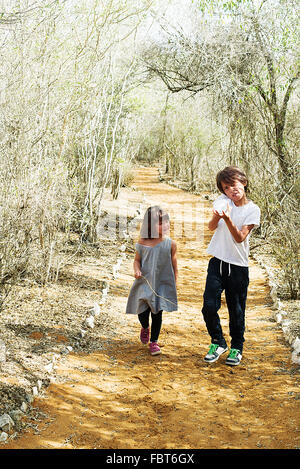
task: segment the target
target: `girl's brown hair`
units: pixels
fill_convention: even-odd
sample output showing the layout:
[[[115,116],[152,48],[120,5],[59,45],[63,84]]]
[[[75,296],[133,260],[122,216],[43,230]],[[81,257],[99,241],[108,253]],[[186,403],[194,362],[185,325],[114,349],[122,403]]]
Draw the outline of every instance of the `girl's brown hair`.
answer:
[[[147,209],[145,213],[140,232],[140,237],[149,239],[158,238],[159,234],[157,224],[161,225],[164,220],[169,220],[169,215],[165,212],[164,212],[162,208],[158,206],[152,206]]]
[[[245,187],[245,191],[247,191],[248,180],[244,172],[239,169],[238,167],[234,166],[229,166],[220,171],[219,171],[216,177],[216,181],[218,189],[223,193],[224,193],[221,182],[224,182],[230,184],[234,183],[237,180],[241,182]]]

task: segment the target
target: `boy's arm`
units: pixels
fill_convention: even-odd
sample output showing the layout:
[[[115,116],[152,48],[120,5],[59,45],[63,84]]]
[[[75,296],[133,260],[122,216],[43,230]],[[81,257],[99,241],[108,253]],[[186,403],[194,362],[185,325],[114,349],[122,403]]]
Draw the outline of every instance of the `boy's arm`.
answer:
[[[213,214],[213,215],[211,219],[208,224],[208,227],[210,231],[214,231],[217,228],[219,221],[221,218],[220,214],[216,211],[214,209]]]
[[[175,242],[173,241],[172,240],[171,249],[171,257],[173,269],[175,277],[175,281],[177,282],[178,274],[177,257],[177,246]]]
[[[231,210],[228,203],[226,211],[222,211],[220,215],[219,211],[213,210],[213,216],[208,225],[209,229],[212,231],[216,229],[221,218],[224,220],[231,234],[236,242],[239,243],[243,242],[249,234],[253,228],[254,224],[242,226],[240,231],[233,222],[230,217],[230,212]]]
[[[142,275],[140,262],[141,260],[141,258],[138,252],[136,252],[134,261],[133,265],[134,271],[134,277],[136,278],[140,278]]]
[[[242,226],[242,229],[240,230],[235,226],[230,218],[229,219],[229,220],[225,222],[228,228],[234,239],[237,243],[240,243],[244,241],[254,226],[254,224]]]
[[[213,209],[213,215],[211,219],[208,224],[208,227],[210,231],[214,231],[217,227],[220,220],[223,216],[224,214],[229,215],[231,211],[231,208],[229,207],[229,203],[227,203],[227,207],[225,211],[220,212],[215,209]]]
[[[230,232],[234,239],[237,243],[242,243],[246,238],[247,237],[254,226],[254,224],[248,225],[243,225],[240,231],[231,219],[229,213],[222,212],[224,214],[220,217],[224,219],[224,220]]]

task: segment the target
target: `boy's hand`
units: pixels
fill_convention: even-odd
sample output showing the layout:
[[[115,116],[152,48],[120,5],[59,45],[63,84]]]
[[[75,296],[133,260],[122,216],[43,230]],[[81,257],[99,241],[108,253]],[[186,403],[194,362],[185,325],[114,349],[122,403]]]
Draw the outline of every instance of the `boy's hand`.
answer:
[[[225,211],[223,210],[221,215],[219,215],[221,219],[222,217],[225,221],[228,220],[229,220],[230,216],[231,208],[229,207],[229,203],[227,203],[227,206]]]
[[[216,210],[213,210],[213,214],[219,219],[221,218],[221,214]]]
[[[216,210],[214,208],[213,213],[213,215],[211,219],[208,224],[208,229],[212,231],[216,229],[221,218],[221,217],[220,213]]]

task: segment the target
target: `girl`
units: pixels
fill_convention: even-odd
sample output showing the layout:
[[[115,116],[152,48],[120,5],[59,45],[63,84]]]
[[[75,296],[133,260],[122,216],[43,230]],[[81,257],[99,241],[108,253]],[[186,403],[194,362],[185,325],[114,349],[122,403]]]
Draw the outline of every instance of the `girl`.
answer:
[[[130,291],[127,303],[126,314],[137,314],[142,327],[140,334],[140,339],[143,344],[148,344],[150,337],[150,342],[149,346],[151,355],[159,355],[161,351],[157,343],[162,323],[162,311],[164,310],[169,312],[177,310],[177,300],[176,283],[178,274],[176,252],[177,248],[176,243],[166,236],[169,231],[170,226],[169,217],[159,206],[155,206],[147,208],[141,228],[140,238],[136,246],[136,252],[134,262],[134,275],[136,279]],[[151,334],[148,326],[151,313]]]

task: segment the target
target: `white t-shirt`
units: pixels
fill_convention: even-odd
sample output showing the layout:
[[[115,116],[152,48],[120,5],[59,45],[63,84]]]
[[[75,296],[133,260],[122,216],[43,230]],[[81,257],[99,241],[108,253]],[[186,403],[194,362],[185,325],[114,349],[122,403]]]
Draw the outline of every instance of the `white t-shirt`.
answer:
[[[250,233],[243,242],[239,243],[236,242],[230,232],[224,220],[220,219],[218,225],[207,249],[207,253],[212,255],[219,259],[231,264],[248,267],[249,245],[249,239]],[[260,225],[260,210],[258,206],[251,201],[246,204],[239,207],[235,205],[233,201],[223,194],[214,201],[213,205],[214,209],[219,211],[226,210],[227,204],[229,204],[229,209],[231,207],[230,218],[240,231],[243,225],[254,225],[254,229]]]

